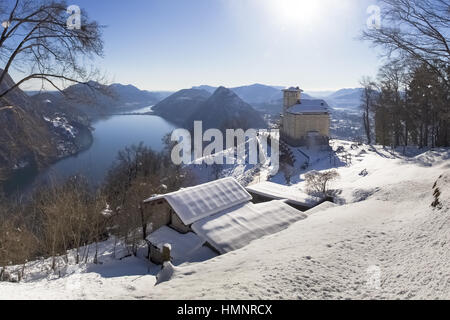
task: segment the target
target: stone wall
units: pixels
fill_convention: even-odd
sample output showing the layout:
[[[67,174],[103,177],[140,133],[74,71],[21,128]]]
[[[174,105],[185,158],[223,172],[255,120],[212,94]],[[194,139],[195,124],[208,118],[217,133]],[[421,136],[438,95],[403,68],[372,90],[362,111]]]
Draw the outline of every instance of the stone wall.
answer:
[[[283,100],[284,111],[285,111],[289,108],[295,105],[300,101],[301,97],[301,91],[299,90],[297,91],[284,91],[284,102]]]
[[[162,200],[152,202],[147,204],[144,209],[149,217],[151,217],[150,221],[153,225],[153,231],[157,230],[163,226],[170,226],[174,229],[181,233],[186,233],[192,230],[190,227],[183,224],[181,220],[172,209],[168,202],[164,199],[160,199]]]
[[[281,133],[284,140],[291,145],[296,146],[306,145],[310,143],[326,144],[330,135],[330,118],[329,114],[295,114],[287,113],[283,116]],[[317,132],[319,136],[312,138],[308,137],[310,132]]]
[[[163,200],[156,201],[145,205],[144,208],[146,216],[150,217],[150,222],[153,226],[153,231],[154,231],[162,227],[162,226],[169,225],[171,221],[171,208],[165,199],[161,199]]]
[[[174,213],[172,213],[171,218],[171,227],[179,232],[184,234],[190,232],[191,230],[191,228],[190,227],[185,225],[178,216]]]

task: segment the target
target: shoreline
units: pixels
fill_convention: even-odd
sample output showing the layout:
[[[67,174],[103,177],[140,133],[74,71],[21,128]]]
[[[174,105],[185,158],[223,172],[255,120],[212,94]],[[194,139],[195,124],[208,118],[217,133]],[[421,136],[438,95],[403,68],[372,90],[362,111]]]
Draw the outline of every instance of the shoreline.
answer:
[[[79,132],[78,136],[71,142],[76,148],[76,152],[59,156],[47,157],[40,163],[33,163],[22,169],[9,172],[8,178],[0,182],[0,194],[2,193],[8,198],[19,196],[23,193],[28,193],[28,189],[32,187],[32,183],[37,176],[46,170],[59,162],[71,157],[77,156],[90,149],[94,142],[94,137],[93,133],[95,130],[94,124],[99,121],[115,116],[147,115],[148,114],[135,112],[151,106],[146,105],[144,106],[139,106],[135,109],[127,111],[126,109],[120,110],[107,114],[90,115],[88,118],[88,124],[72,124]]]
[[[87,126],[81,126],[82,125],[76,127],[80,134],[72,142],[77,148],[76,152],[59,157],[53,157],[49,158],[42,164],[33,163],[22,169],[14,171],[10,174],[9,178],[3,181],[0,181],[0,191],[8,198],[13,197],[28,188],[27,186],[41,173],[53,165],[65,159],[78,155],[83,152],[88,150],[93,145],[94,137],[92,133],[95,129],[91,125]],[[15,180],[19,180],[19,182],[15,184]]]

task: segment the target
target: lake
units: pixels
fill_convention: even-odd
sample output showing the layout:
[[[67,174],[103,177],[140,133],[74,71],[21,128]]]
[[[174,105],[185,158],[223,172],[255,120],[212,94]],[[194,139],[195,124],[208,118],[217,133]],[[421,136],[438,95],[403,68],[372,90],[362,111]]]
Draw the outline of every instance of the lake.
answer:
[[[57,181],[77,174],[81,174],[88,178],[91,184],[95,186],[102,183],[108,171],[116,159],[118,152],[128,146],[142,142],[147,146],[159,152],[163,147],[162,138],[176,127],[169,122],[157,116],[151,115],[115,115],[107,118],[95,121],[92,125],[94,129],[93,133],[93,142],[90,148],[76,155],[61,160],[51,166],[41,173],[30,172],[16,182],[13,187],[19,194],[26,193],[40,185],[49,181]],[[137,110],[129,111],[135,113],[142,113],[150,111],[152,107],[148,107]]]

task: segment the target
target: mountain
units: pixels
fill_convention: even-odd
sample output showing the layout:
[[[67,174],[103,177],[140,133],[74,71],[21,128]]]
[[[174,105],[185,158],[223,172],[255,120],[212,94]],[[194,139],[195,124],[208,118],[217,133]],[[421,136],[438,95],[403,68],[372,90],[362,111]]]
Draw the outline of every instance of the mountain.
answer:
[[[143,90],[141,90],[136,87],[132,85],[124,85],[115,83],[109,86],[108,88],[118,99],[117,104],[123,104],[126,106],[131,106],[135,105],[144,106],[148,106],[149,104],[153,104],[159,101],[159,94]]]
[[[303,92],[302,94],[301,92],[301,99],[310,100],[316,100],[316,97],[314,97],[308,94]]]
[[[48,99],[65,110],[74,109],[79,113],[86,115],[90,119],[109,114],[133,110],[155,104],[161,100],[160,93],[152,92],[141,90],[131,85],[113,84],[108,86],[100,84],[96,82],[89,82],[88,85],[84,84],[76,84],[65,89],[62,93],[58,92],[46,92]],[[32,97],[37,96],[39,99],[39,94]]]
[[[86,126],[90,126],[90,120],[88,116],[84,113],[76,108],[72,107],[70,104],[65,102],[66,97],[64,97],[62,93],[58,92],[38,92],[29,98],[43,116],[50,117],[56,114],[63,115],[72,121],[78,122]]]
[[[254,85],[238,87],[230,89],[236,94],[243,100],[251,104],[256,103],[262,103],[271,102],[277,100],[282,99],[282,92],[278,89],[268,86],[260,84],[254,84]]]
[[[321,99],[322,98],[327,97],[334,93],[334,91],[311,91],[309,90],[302,94],[306,94],[313,97]]]
[[[220,129],[229,128],[242,128],[242,129],[266,127],[266,124],[259,113],[250,105],[237,96],[232,90],[222,87],[217,88],[212,94],[208,91],[206,86],[202,86],[203,89],[186,89],[179,91],[165,99],[153,107],[153,113],[162,117],[185,128],[192,129],[194,121],[203,121],[203,129],[216,128]]]
[[[43,166],[57,157],[57,150],[55,142],[55,135],[27,95],[21,90],[17,88],[0,100],[0,185],[11,177],[17,170],[29,167],[39,168]],[[0,91],[4,92],[15,84],[8,74],[0,87]]]
[[[283,107],[283,100],[282,93],[280,90],[280,97],[279,99],[268,102],[260,103],[252,103],[253,107],[260,112],[274,116],[278,116],[282,113]],[[316,99],[307,94],[303,93],[301,95],[301,99],[304,100],[314,100]]]
[[[259,109],[263,105],[275,105],[282,104],[283,96],[282,90],[286,87],[278,86],[271,86],[260,84],[252,84],[254,85],[242,86],[233,88],[229,88],[244,101]],[[194,87],[192,88],[206,90],[212,94],[219,88],[206,85]],[[305,99],[315,99],[307,94],[303,93],[302,96]]]
[[[16,190],[21,181],[28,178],[57,160],[77,153],[91,145],[93,139],[90,129],[90,117],[61,92],[40,92],[31,96],[18,88],[16,88],[0,101],[0,188],[8,193]],[[113,90],[120,93],[124,100],[137,95],[135,90],[129,86],[113,86]],[[73,86],[67,89],[67,93],[82,95],[90,90],[86,87]],[[15,84],[12,78],[8,75],[0,88],[3,92]]]
[[[184,126],[186,122],[200,107],[211,95],[208,91],[201,89],[184,89],[173,94],[157,104],[152,109],[154,113],[178,125]]]
[[[117,112],[129,111],[154,104],[158,102],[158,96],[155,94],[147,91],[141,90],[131,85],[113,84],[109,86],[105,86],[97,83],[90,83],[91,87],[95,88],[94,90],[83,84],[79,84],[72,86],[65,90],[65,93],[70,97],[75,97],[74,101],[68,101],[66,102],[83,112],[91,116],[105,115]]]
[[[170,91],[149,91],[154,94],[158,102],[159,102],[165,99],[171,95],[175,93],[176,92]]]
[[[282,103],[283,98],[283,94],[282,90],[286,87],[275,86],[275,87],[259,84],[253,84],[255,85],[245,86],[230,89],[234,92],[243,100],[251,104],[257,104],[268,103],[273,104],[281,102]],[[303,92],[302,95],[302,99],[313,100],[314,98],[310,95]]]
[[[277,86],[269,86],[261,84],[252,84],[254,85],[243,86],[232,88],[231,89],[236,95],[259,111],[266,113],[275,115],[280,113],[282,109],[283,99],[283,95],[281,90],[285,87]],[[302,99],[307,100],[314,100],[317,98],[323,99],[333,108],[344,109],[348,109],[352,111],[358,110],[360,105],[361,96],[363,89],[361,88],[346,88],[334,92],[332,91],[310,91],[301,93]],[[218,89],[216,87],[205,85],[194,87],[194,89],[204,90],[212,94]]]
[[[328,98],[335,99],[349,99],[360,98],[361,94],[362,94],[363,88],[355,88],[351,89],[341,89],[329,95]]]
[[[210,93],[211,94],[212,94],[216,91],[218,87],[208,86],[210,85],[199,85],[201,86],[196,86],[192,87],[192,89],[203,90],[204,90]]]
[[[261,116],[252,106],[245,102],[236,94],[231,90],[224,87],[219,87],[206,101],[202,103],[193,115],[188,119],[189,128],[193,128],[193,121],[202,121],[204,130],[215,128],[222,130],[227,129],[234,129],[241,128],[245,130],[252,128],[264,128],[268,126]]]
[[[324,98],[330,106],[337,108],[348,109],[358,109],[361,103],[361,97],[363,92],[363,88],[355,88],[353,89],[342,89],[335,92],[325,97]]]

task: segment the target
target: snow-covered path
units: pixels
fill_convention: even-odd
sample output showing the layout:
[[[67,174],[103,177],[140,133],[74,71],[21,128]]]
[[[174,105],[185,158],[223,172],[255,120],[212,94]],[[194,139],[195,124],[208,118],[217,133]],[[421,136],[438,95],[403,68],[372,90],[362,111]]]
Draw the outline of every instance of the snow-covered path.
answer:
[[[155,286],[155,275],[145,275],[143,261],[130,260],[117,262],[117,266],[104,266],[86,273],[77,273],[62,279],[50,281],[44,280],[19,284],[0,284],[0,298],[101,299],[115,298],[122,299],[373,299],[450,299],[450,279],[447,274],[450,269],[450,150],[429,153],[413,158],[393,157],[381,150],[368,151],[355,150],[353,166],[338,168],[342,178],[333,186],[343,191],[339,196],[344,205],[330,208],[312,214],[305,220],[300,221],[280,233],[255,241],[246,247],[205,262],[177,267],[171,280]],[[127,275],[105,276],[104,268],[131,268],[133,276]],[[433,200],[433,187],[439,188],[442,210],[431,208]],[[359,175],[365,168],[368,174],[364,176]]]

